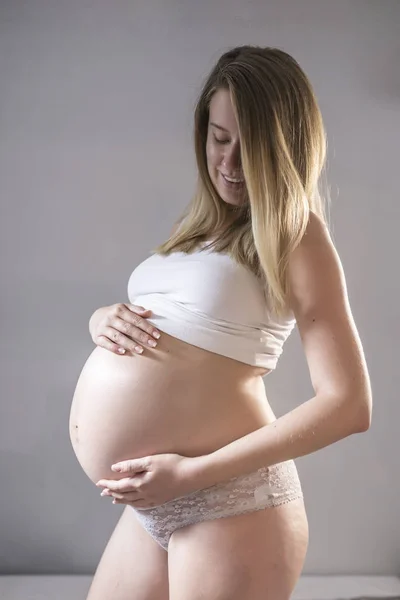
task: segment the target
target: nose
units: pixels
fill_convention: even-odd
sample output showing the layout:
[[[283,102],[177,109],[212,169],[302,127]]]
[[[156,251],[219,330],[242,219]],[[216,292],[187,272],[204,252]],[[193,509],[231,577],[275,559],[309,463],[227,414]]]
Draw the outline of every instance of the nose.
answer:
[[[222,163],[223,166],[231,173],[241,169],[241,157],[240,148],[239,144],[229,146],[225,150],[224,157]]]

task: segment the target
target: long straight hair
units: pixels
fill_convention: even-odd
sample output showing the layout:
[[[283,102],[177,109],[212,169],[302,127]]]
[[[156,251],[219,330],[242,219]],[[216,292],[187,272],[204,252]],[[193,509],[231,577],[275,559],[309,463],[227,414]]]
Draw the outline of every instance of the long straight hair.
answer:
[[[215,232],[220,232],[213,244],[214,251],[227,253],[240,264],[247,266],[261,281],[270,310],[280,318],[288,314],[287,300],[289,289],[287,270],[290,255],[300,242],[305,232],[311,211],[320,217],[328,228],[324,199],[319,189],[320,177],[325,165],[327,141],[321,113],[311,83],[295,59],[281,49],[246,45],[232,49],[222,55],[207,77],[196,103],[194,114],[194,143],[198,173],[196,188],[192,199],[178,221],[179,226],[164,243],[155,248],[154,252],[165,255],[178,251],[189,253],[202,248],[202,244]],[[209,107],[212,96],[219,89],[228,89],[237,122],[240,142],[242,169],[249,201],[234,209],[220,198],[210,178],[207,166],[206,145],[209,120]],[[325,199],[329,201],[329,193],[326,188]]]

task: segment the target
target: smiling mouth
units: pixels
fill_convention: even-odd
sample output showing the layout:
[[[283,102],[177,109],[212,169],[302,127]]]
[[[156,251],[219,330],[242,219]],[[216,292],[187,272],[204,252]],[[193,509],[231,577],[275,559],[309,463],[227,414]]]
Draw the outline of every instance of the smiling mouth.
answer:
[[[244,183],[244,179],[240,178],[235,178],[229,177],[221,173],[221,174],[225,181],[229,182],[227,183],[238,184],[238,185]]]
[[[223,185],[226,189],[231,191],[234,192],[241,192],[244,190],[244,186],[245,184],[243,179],[231,181],[228,179],[221,173],[221,174],[223,181]]]

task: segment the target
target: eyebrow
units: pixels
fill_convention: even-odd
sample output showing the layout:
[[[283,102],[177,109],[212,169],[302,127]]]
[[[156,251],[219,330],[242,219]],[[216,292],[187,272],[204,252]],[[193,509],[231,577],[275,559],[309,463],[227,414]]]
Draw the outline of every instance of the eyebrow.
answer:
[[[229,130],[213,122],[210,122],[210,126],[211,125],[219,129],[228,133],[229,133]]]

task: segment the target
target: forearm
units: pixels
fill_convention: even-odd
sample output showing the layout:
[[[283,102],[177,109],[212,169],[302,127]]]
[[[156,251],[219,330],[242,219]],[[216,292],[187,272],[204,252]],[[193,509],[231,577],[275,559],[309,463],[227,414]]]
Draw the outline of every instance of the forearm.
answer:
[[[236,476],[247,474],[260,468],[300,457],[314,452],[352,434],[368,429],[367,403],[345,402],[332,397],[315,396],[270,424],[240,438],[208,455],[198,457],[196,471],[193,476],[202,487],[207,487]]]

